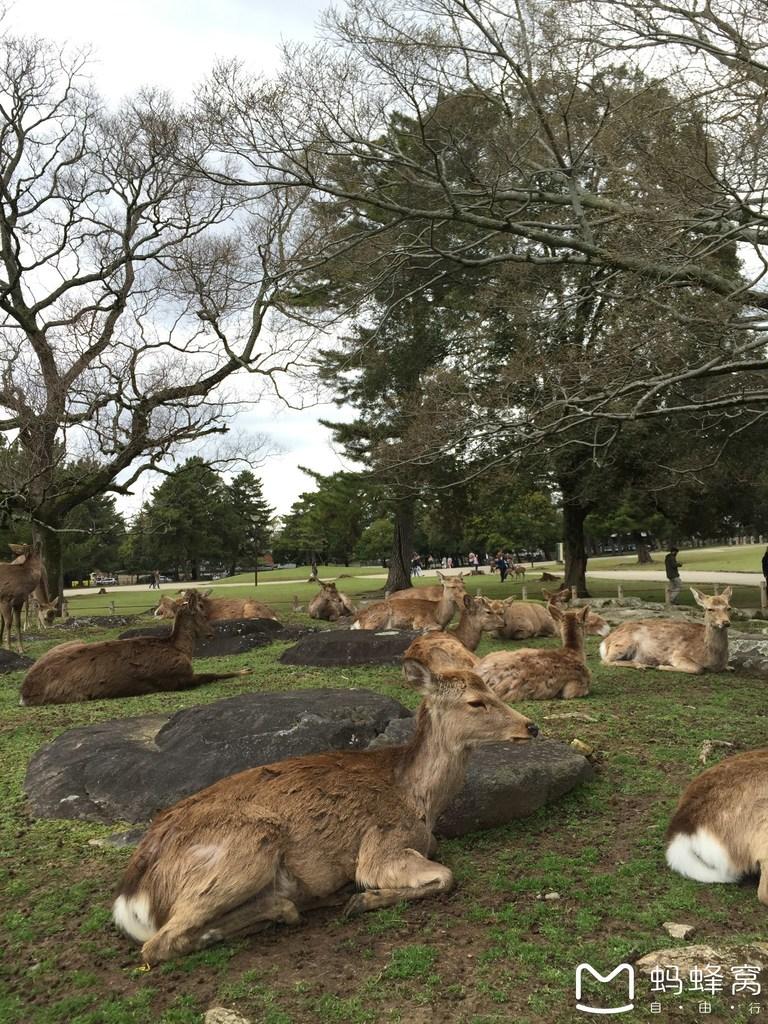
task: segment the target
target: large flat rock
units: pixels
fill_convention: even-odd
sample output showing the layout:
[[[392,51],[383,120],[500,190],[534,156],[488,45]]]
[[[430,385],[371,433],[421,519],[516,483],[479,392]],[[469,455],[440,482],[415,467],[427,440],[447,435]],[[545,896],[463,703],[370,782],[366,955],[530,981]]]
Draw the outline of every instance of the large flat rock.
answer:
[[[250,767],[304,754],[408,742],[415,724],[408,710],[396,701],[366,690],[313,689],[286,693],[248,694],[171,714],[144,716],[110,721],[65,732],[32,758],[24,787],[34,816],[84,819],[106,823],[148,821],[155,812],[225,776]],[[437,831],[445,837],[495,827],[526,816],[593,776],[590,764],[567,746],[550,740],[536,740],[524,743],[499,743],[479,748],[472,754],[465,786],[440,819]]]
[[[590,780],[595,772],[587,759],[566,745],[550,739],[537,739],[529,742],[517,743],[504,742],[484,745],[473,751],[468,767],[465,785],[437,822],[436,832],[449,838],[475,831],[497,827],[527,816],[566,793],[580,783]],[[408,741],[416,721],[411,718],[391,722],[386,731],[371,742],[371,747]]]
[[[280,641],[294,641],[309,633],[314,633],[314,627],[286,627],[276,620],[259,618],[255,619],[223,620],[214,624],[214,637],[197,641],[193,657],[198,658],[220,657],[246,653],[252,649]],[[159,625],[146,625],[127,630],[120,634],[119,639],[144,636],[151,637],[167,637],[170,633],[171,623]]]
[[[282,653],[280,661],[289,664],[319,666],[334,666],[399,663],[404,652],[419,633],[411,631],[385,631],[334,629],[320,632],[304,637],[293,647]]]
[[[158,811],[228,775],[250,767],[305,754],[365,747],[394,720],[411,714],[401,703],[367,690],[313,689],[279,693],[249,693],[166,715],[148,715],[109,721],[67,731],[33,755],[24,785],[33,815],[41,817],[86,819],[103,823],[147,821]]]

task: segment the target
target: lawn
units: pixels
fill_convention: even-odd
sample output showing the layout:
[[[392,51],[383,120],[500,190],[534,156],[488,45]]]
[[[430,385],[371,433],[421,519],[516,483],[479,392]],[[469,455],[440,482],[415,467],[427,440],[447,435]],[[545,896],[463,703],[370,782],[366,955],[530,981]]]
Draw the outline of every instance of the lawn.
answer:
[[[718,548],[697,548],[679,551],[677,558],[683,564],[683,570],[700,571],[761,572],[761,560],[767,545],[758,545],[737,545]],[[666,551],[653,552],[653,565],[639,565],[635,556],[628,554],[618,556],[590,558],[588,570],[616,570],[638,572],[657,570],[663,571]]]
[[[731,673],[701,677],[603,668],[595,657],[597,641],[590,641],[593,693],[576,702],[528,702],[518,707],[539,722],[545,734],[567,742],[577,737],[602,751],[596,779],[532,816],[509,827],[442,843],[438,854],[455,872],[460,885],[452,895],[345,920],[333,911],[308,915],[300,928],[277,930],[140,973],[138,951],[111,929],[108,906],[128,852],[88,844],[116,829],[73,822],[31,821],[26,813],[21,789],[27,762],[36,749],[65,729],[116,717],[192,706],[252,689],[265,691],[333,685],[364,686],[416,704],[395,668],[327,670],[284,666],[278,660],[281,644],[234,658],[198,662],[201,671],[249,664],[254,676],[187,692],[55,708],[18,708],[20,673],[5,676],[0,688],[3,740],[0,748],[1,826],[0,910],[6,951],[0,970],[0,1020],[5,1024],[197,1024],[211,1005],[232,1006],[260,1024],[362,1024],[454,1022],[458,1024],[574,1024],[574,967],[584,959],[603,972],[644,952],[676,944],[661,930],[664,920],[695,924],[699,942],[762,938],[766,916],[751,887],[700,886],[672,874],[663,866],[663,831],[681,788],[700,768],[696,759],[704,739],[722,739],[746,750],[766,743],[764,683]],[[697,1021],[695,1005],[661,995],[666,1021]],[[715,1001],[711,1021],[747,1021],[747,998],[739,995],[735,1012]],[[296,586],[270,588],[269,601],[284,611]],[[636,1001],[643,1021],[652,998],[647,981],[640,979]],[[63,631],[30,645],[33,654],[73,633]],[[594,722],[562,718],[573,710],[588,714]],[[349,589],[356,594],[374,581],[352,580]],[[537,898],[550,889],[561,895],[555,902]],[[105,600],[83,595],[80,604]],[[88,637],[115,635],[91,629]]]

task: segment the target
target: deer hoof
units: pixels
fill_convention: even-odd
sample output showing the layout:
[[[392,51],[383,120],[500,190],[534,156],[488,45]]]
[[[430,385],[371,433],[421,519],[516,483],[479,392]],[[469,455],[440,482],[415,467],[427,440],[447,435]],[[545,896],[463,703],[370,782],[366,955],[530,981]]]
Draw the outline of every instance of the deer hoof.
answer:
[[[345,906],[343,913],[343,917],[348,917],[355,916],[366,911],[368,908],[369,901],[367,892],[362,892],[354,895],[350,898]]]

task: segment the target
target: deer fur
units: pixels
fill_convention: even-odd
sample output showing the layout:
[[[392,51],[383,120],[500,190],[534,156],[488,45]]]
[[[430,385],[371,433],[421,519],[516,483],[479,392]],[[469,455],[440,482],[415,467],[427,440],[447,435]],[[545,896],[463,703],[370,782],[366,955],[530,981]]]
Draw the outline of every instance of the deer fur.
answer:
[[[345,594],[337,590],[335,581],[326,582],[318,579],[316,581],[322,589],[311,600],[308,607],[308,613],[312,618],[333,621],[347,615],[354,615],[356,610],[350,598]]]
[[[154,613],[157,618],[173,618],[181,605],[187,600],[189,595],[194,594],[200,598],[202,609],[210,622],[229,620],[265,618],[277,621],[277,614],[269,606],[249,597],[243,598],[210,598],[210,591],[202,593],[193,588],[181,591],[181,597],[175,599],[166,595],[162,596]]]
[[[213,636],[213,631],[199,601],[192,597],[177,613],[169,637],[137,637],[92,643],[70,642],[56,646],[47,652],[29,669],[22,683],[20,704],[25,705],[62,704],[193,688],[213,681],[232,678],[245,672],[194,674],[191,661],[196,639]]]
[[[586,664],[585,635],[590,606],[564,612],[556,605],[550,605],[550,613],[559,623],[563,646],[559,649],[522,648],[517,650],[491,653],[482,659],[476,671],[500,697],[506,700],[572,698],[587,696],[592,675]]]
[[[461,591],[465,593],[464,574],[461,572],[454,576],[449,576],[437,571],[437,575],[441,582],[439,584],[422,587],[412,587],[393,592],[389,596],[389,601],[410,600],[427,600],[436,602],[440,601],[443,595],[443,582],[447,580],[454,580],[461,581]],[[456,595],[460,596],[458,590]]]
[[[157,815],[127,866],[112,913],[117,926],[142,944],[142,957],[150,965],[229,939],[245,936],[276,922],[297,923],[300,910],[337,903],[345,887],[354,883],[363,890],[346,903],[348,915],[449,891],[455,883],[450,869],[427,858],[434,845],[432,830],[441,811],[462,786],[471,748],[487,742],[528,740],[539,732],[531,721],[505,705],[471,672],[452,672],[436,675],[418,661],[404,662],[405,678],[424,695],[412,740],[405,746],[328,753],[292,758],[227,777]]]
[[[526,575],[526,566],[520,563],[516,563],[509,566],[509,573],[516,578],[521,576],[525,581]]]
[[[463,580],[458,577],[444,577],[441,584],[442,594],[438,602],[413,599],[392,601],[391,598],[371,605],[359,613],[357,619],[352,625],[351,629],[396,629],[439,630],[448,625],[457,609],[461,607],[465,593]]]
[[[30,617],[36,618],[39,626],[42,630],[52,627],[56,616],[57,604],[57,600],[49,601],[44,600],[37,595],[41,592],[38,587],[25,605],[25,630],[29,629]]]
[[[768,905],[768,807],[765,796],[768,791],[768,749],[758,749],[727,758],[704,771],[689,783],[683,793],[667,830],[666,860],[670,868],[688,878],[707,883],[733,883],[748,875],[759,874],[758,899]]]
[[[650,668],[696,674],[708,671],[721,672],[727,670],[728,656],[728,628],[730,624],[730,600],[733,588],[728,587],[719,595],[709,596],[692,587],[691,591],[698,605],[704,609],[704,625],[671,619],[650,619],[624,623],[608,635],[600,646],[600,655],[605,664],[642,669]]]
[[[11,649],[13,623],[16,625],[19,653],[23,653],[21,613],[31,594],[40,588],[47,602],[48,598],[47,584],[40,546],[10,544],[10,549],[16,557],[12,563],[0,563],[0,646],[6,631],[6,648]]]
[[[448,631],[432,631],[416,638],[404,653],[404,659],[415,659],[426,665],[434,672],[465,669],[475,671],[480,659],[474,654],[483,632],[495,630],[503,620],[503,603],[465,594],[459,621],[456,627]]]
[[[503,627],[497,631],[497,637],[504,639],[520,640],[538,637],[557,636],[560,632],[558,624],[551,610],[554,605],[560,607],[570,599],[570,588],[552,594],[542,589],[542,594],[550,601],[546,607],[540,603],[516,601],[512,596],[503,602],[505,607]],[[590,610],[586,624],[587,634],[605,636],[610,633],[610,627],[606,620]]]

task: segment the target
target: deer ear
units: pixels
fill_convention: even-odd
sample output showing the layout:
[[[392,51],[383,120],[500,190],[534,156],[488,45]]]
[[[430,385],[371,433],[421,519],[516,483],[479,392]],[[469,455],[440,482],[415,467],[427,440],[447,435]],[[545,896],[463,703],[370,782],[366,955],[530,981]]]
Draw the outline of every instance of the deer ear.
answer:
[[[549,602],[553,596],[553,592],[543,587],[542,586],[541,591],[542,596]]]
[[[463,605],[466,609],[470,610],[472,607],[472,600],[471,595],[465,594],[463,598]]]
[[[435,693],[435,680],[429,668],[421,662],[412,658],[404,659],[403,666],[403,670],[406,680],[417,690],[424,695]]]
[[[587,605],[582,609],[581,618],[584,623],[586,623],[590,614],[591,610],[590,606]]]
[[[444,574],[439,570],[437,570],[436,574],[440,580],[444,580],[445,578]]]
[[[561,609],[558,604],[550,601],[550,602],[547,606],[547,610],[554,620],[560,622],[563,618],[563,613]]]
[[[709,600],[708,595],[704,594],[695,588],[691,587],[689,588],[696,602],[700,607],[704,608],[708,607],[708,602]]]
[[[719,595],[723,598],[729,603],[732,596],[733,590],[732,586],[729,586]]]

